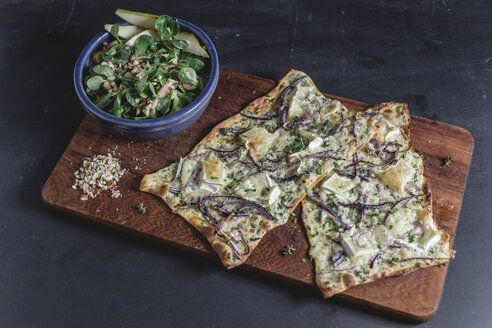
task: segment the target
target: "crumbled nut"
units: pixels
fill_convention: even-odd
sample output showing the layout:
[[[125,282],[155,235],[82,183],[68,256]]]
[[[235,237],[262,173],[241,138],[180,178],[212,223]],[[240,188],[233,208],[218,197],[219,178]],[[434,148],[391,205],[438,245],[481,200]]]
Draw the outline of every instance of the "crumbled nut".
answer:
[[[76,189],[77,187],[83,191],[85,195],[82,195],[81,200],[86,200],[90,197],[93,198],[100,194],[101,191],[111,189],[111,197],[115,198],[119,198],[121,195],[120,191],[116,189],[116,185],[119,180],[126,170],[121,167],[118,159],[113,157],[109,152],[107,155],[98,155],[91,158],[85,158],[80,168],[74,172],[75,178],[75,182],[72,188]]]
[[[111,192],[111,197],[113,198],[117,198],[121,197],[121,193],[120,191],[116,189],[112,189]]]

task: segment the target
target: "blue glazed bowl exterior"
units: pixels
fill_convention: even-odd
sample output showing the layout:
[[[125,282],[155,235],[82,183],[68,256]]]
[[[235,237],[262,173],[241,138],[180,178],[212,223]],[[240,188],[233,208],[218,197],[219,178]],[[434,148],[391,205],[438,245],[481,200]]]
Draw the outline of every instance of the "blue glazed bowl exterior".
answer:
[[[88,98],[83,84],[84,70],[89,67],[92,54],[99,49],[102,44],[110,38],[110,34],[106,32],[102,32],[96,35],[85,47],[77,60],[74,71],[74,84],[77,95],[84,109],[102,125],[117,134],[126,138],[142,140],[157,139],[173,135],[187,128],[199,118],[207,106],[216,88],[219,76],[219,65],[217,52],[210,38],[200,29],[194,25],[181,19],[173,18],[181,27],[193,33],[206,47],[210,56],[210,71],[209,80],[200,94],[188,105],[177,112],[161,118],[142,120],[134,120],[116,117],[99,108]]]

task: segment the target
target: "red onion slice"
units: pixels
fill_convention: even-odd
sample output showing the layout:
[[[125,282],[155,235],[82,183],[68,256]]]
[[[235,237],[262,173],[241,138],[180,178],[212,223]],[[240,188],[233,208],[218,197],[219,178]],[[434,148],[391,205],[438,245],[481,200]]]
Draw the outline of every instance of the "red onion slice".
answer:
[[[346,257],[344,252],[343,251],[339,251],[335,253],[334,253],[331,258],[332,263],[334,267],[335,268],[341,264],[345,259]]]
[[[324,152],[320,152],[304,156],[302,159],[328,159],[343,160],[343,158],[337,157],[333,155],[333,151],[322,151]]]
[[[282,183],[286,182],[295,181],[298,179],[299,179],[299,175],[295,175],[283,178],[276,177],[272,175],[269,175],[270,178],[274,181],[278,183]]]
[[[181,172],[183,163],[184,161],[182,157],[180,157],[179,163],[178,163],[175,175],[172,181],[175,181],[179,176]]]
[[[289,86],[285,88],[282,92],[280,99],[283,103],[285,100],[285,98],[287,94],[291,92],[294,88],[304,80],[307,78],[307,75],[304,76],[298,79]]]
[[[304,114],[301,117],[296,120],[292,122],[293,125],[302,123],[303,122],[310,117],[313,112],[311,109],[312,108],[308,108]]]
[[[414,195],[407,197],[402,198],[394,203],[392,207],[390,209],[386,214],[381,224],[384,225],[385,225],[388,217],[392,212],[393,209],[400,203],[407,200],[414,198],[418,198],[425,195],[425,193],[417,195]]]
[[[276,117],[278,117],[278,115],[264,116],[255,116],[251,115],[241,112],[239,114],[245,117],[250,119],[263,120],[270,120]]]
[[[226,133],[230,133],[234,135],[238,135],[243,133],[249,130],[249,128],[239,129],[234,128],[230,127],[225,128],[221,129],[221,131],[225,130]]]
[[[391,203],[387,202],[386,202],[378,204],[367,204],[355,202],[353,203],[342,203],[338,202],[339,205],[343,207],[352,208],[362,208],[379,209]]]
[[[331,215],[335,222],[336,222],[345,230],[351,229],[350,228],[350,226],[343,221],[332,209],[327,206],[317,199],[308,195],[307,196],[308,198],[324,210],[328,212]]]
[[[265,159],[270,162],[274,163],[278,163],[286,159],[287,157],[288,156],[284,156],[280,158],[274,159],[269,158],[266,156],[265,155]]]
[[[293,89],[305,79],[307,78],[307,76],[303,76],[295,81],[294,83],[283,90],[280,97],[281,102],[280,111],[280,118],[281,126],[286,129],[289,130],[293,128],[293,123],[289,122],[287,122],[287,117],[288,104],[285,98]]]
[[[344,119],[343,113],[340,113],[340,117],[339,121],[335,127],[328,132],[329,133],[322,138],[326,138],[330,136],[331,136],[336,133],[336,132],[340,127],[341,126]]]
[[[249,157],[252,162],[255,166],[259,168],[260,171],[275,171],[274,169],[266,168],[260,165],[253,157],[249,152]]]
[[[198,208],[199,210],[207,221],[208,222],[212,225],[216,227],[217,227],[218,223],[218,222],[211,214],[206,206],[207,197],[200,197],[198,200]]]
[[[287,104],[282,104],[280,108],[280,118],[281,126],[285,128],[286,128],[286,123],[287,123],[286,119],[287,111],[288,107]]]
[[[232,149],[220,149],[212,147],[209,147],[207,148],[222,155],[226,155],[226,156],[234,154],[236,152],[242,148],[243,148],[243,146],[239,146],[239,147]]]
[[[377,258],[382,254],[382,250],[380,250],[372,259],[370,262],[369,267],[370,268],[372,269]]]
[[[246,252],[242,253],[237,244],[235,244],[239,241],[234,237],[233,236],[229,236],[225,233],[222,231],[217,232],[217,235],[222,238],[226,240],[231,247],[233,251],[235,257],[240,260],[242,259],[242,256],[245,256],[249,254],[251,250],[245,238],[240,229],[236,228],[235,228],[231,230],[233,230],[238,231],[241,238],[240,242],[242,242],[246,247]]]
[[[245,245],[247,248],[247,249],[246,253],[242,254],[244,257],[244,255],[248,255],[251,251],[249,246],[242,232],[239,228],[235,228],[232,230],[238,231],[242,240],[242,241]]]
[[[207,152],[196,154],[188,156],[188,158],[198,158],[206,156],[211,153],[211,151],[207,151]]]
[[[292,207],[290,206],[282,199],[281,200],[281,205],[285,207],[286,209],[290,209]]]
[[[269,219],[272,221],[276,221],[277,219],[265,208],[261,205],[253,201],[248,200],[238,196],[226,195],[209,195],[211,196],[206,196],[202,198],[202,202],[205,202],[211,199],[221,198],[224,199],[233,199],[243,203],[254,208],[263,214]]]

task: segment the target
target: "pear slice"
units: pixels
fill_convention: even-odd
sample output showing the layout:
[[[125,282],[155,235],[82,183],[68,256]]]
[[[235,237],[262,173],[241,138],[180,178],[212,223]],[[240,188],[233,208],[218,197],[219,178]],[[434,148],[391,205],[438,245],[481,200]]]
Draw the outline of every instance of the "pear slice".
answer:
[[[139,26],[145,29],[155,29],[155,23],[158,17],[157,15],[147,13],[135,12],[122,9],[117,9],[114,13],[124,20],[133,25]]]
[[[202,48],[198,40],[195,35],[189,32],[181,32],[172,37],[175,39],[184,41],[188,43],[188,47],[185,51],[189,52],[202,57],[209,58],[207,51]]]
[[[148,35],[152,37],[154,41],[159,41],[161,40],[156,30],[147,29],[135,35],[125,43],[127,46],[132,47],[134,46],[136,39],[142,35]]]
[[[121,38],[126,39],[130,39],[137,34],[143,31],[144,29],[135,25],[126,25],[122,26],[119,26],[118,36]],[[111,32],[111,27],[112,29],[113,24],[105,24],[105,29],[107,32]]]

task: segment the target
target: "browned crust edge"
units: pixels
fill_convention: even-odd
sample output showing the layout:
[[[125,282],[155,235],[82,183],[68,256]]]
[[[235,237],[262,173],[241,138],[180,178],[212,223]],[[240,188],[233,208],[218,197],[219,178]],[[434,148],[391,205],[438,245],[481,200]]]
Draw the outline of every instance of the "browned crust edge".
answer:
[[[349,289],[350,288],[355,286],[364,285],[385,278],[401,276],[423,268],[447,264],[449,261],[449,259],[445,260],[440,260],[439,263],[433,260],[416,261],[412,267],[404,268],[400,270],[378,274],[373,275],[370,279],[361,283],[355,283],[354,277],[349,273],[343,275],[342,280],[344,283],[342,288],[335,290],[330,290],[326,288],[318,286],[322,293],[324,299],[330,298]],[[346,276],[350,276],[350,280],[354,284],[346,284]]]

